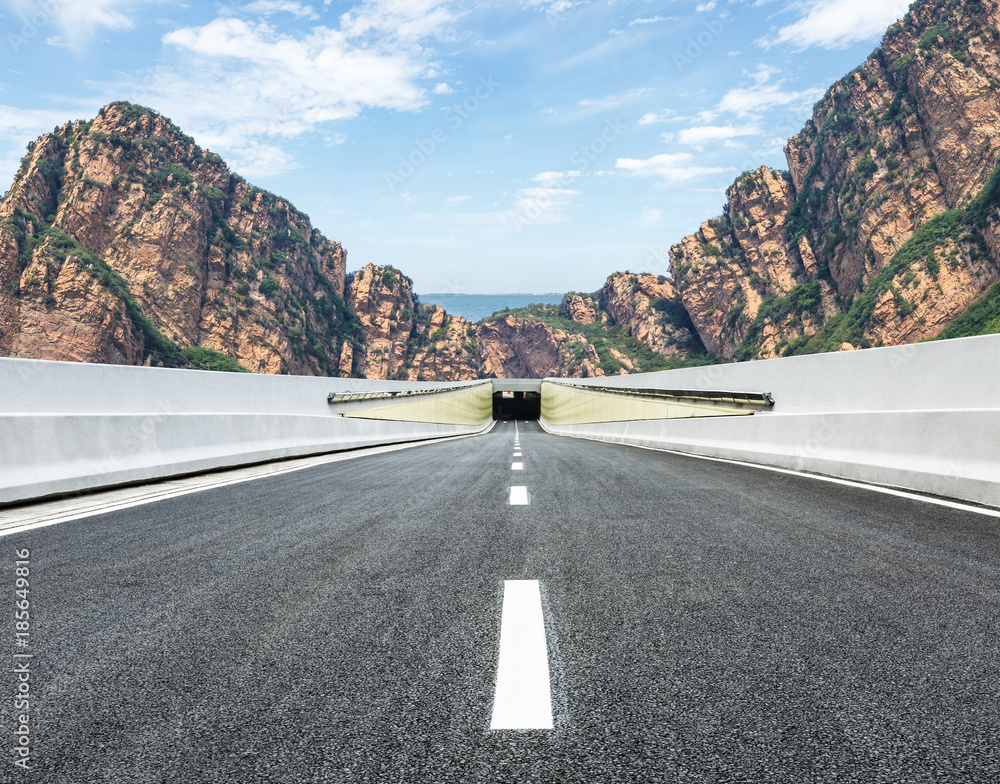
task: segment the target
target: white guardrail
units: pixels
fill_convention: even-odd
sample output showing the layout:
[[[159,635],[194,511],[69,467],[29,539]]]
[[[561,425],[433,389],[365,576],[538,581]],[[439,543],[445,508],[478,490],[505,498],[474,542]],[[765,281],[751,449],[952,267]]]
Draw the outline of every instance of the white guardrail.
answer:
[[[577,385],[682,390],[736,390],[770,395],[775,405],[749,416],[651,420],[572,424],[558,412],[542,425],[552,433],[737,460],[867,482],[1000,507],[1000,334],[859,351],[796,357],[573,382]]]
[[[0,358],[0,504],[296,456],[480,432],[490,427],[490,382],[435,384],[239,374]],[[880,484],[1000,507],[1000,335],[930,343],[579,381],[574,385],[715,392],[721,390],[768,395],[775,403],[750,415],[575,423],[554,396],[546,402],[543,384],[544,427],[553,433],[740,460]],[[368,395],[407,390],[424,394]]]
[[[298,456],[480,432],[491,425],[491,387],[488,381],[440,384],[244,374],[13,359],[0,359],[0,504]],[[424,394],[357,399],[356,393],[402,390]],[[350,396],[350,402],[336,402],[341,394]]]

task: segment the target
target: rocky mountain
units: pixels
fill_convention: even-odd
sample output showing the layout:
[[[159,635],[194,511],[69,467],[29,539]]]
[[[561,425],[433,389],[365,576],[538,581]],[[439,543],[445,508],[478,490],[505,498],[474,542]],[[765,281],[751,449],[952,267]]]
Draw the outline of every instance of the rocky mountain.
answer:
[[[467,323],[465,319],[448,315],[440,306],[424,306],[419,304],[413,290],[412,280],[395,268],[368,264],[365,268],[349,275],[345,295],[347,305],[357,314],[362,326],[362,336],[354,364],[355,373],[366,378],[437,381],[472,380],[480,377],[479,349],[476,344],[476,327]]]
[[[787,142],[785,172],[764,167],[743,173],[730,187],[725,211],[671,247],[671,277],[617,272],[596,293],[569,293],[560,305],[507,310],[475,324],[418,301],[411,280],[396,268],[368,265],[349,276],[343,247],[324,237],[287,201],[249,185],[158,113],[122,102],[108,106],[91,122],[69,123],[31,144],[13,185],[0,204],[0,355],[253,371],[441,381],[497,376],[586,377],[657,370],[685,365],[882,345],[1000,331],[1000,0],[924,0],[893,26],[867,61],[830,88],[801,132]]]
[[[596,350],[582,335],[568,332],[536,318],[523,318],[511,314],[485,321],[479,328],[479,340],[485,355],[483,364],[486,375],[502,378],[589,377],[604,376]]]
[[[0,204],[0,354],[17,357],[285,373],[421,380],[464,380],[490,376],[587,376],[640,367],[627,350],[592,345],[579,329],[618,330],[597,299],[570,298],[566,314],[506,314],[478,325],[418,302],[410,279],[396,268],[370,265],[348,276],[344,248],[321,235],[289,202],[245,183],[213,153],[202,150],[167,119],[148,109],[117,102],[105,108],[94,121],[69,123],[31,144],[13,185]],[[650,311],[639,330],[643,335],[660,311]],[[642,293],[630,307],[649,309]]]
[[[346,283],[345,302],[357,315],[362,325],[361,345],[355,349],[345,348],[353,354],[350,365],[345,354],[343,370],[348,371],[352,365],[362,377],[385,379],[396,376],[406,358],[410,337],[414,324],[414,302],[411,280],[392,267],[382,268],[369,264],[362,270],[351,275]]]
[[[906,17],[887,31],[881,47],[863,64],[831,87],[802,131],[785,148],[788,172],[763,168],[743,174],[729,189],[726,211],[671,248],[673,278],[682,303],[708,350],[722,359],[749,359],[796,353],[903,343],[934,337],[975,302],[1000,275],[998,226],[1000,127],[1000,6],[996,0],[916,2]]]
[[[559,305],[537,305],[501,312],[483,321],[477,330],[483,355],[483,374],[501,377],[593,377],[659,370],[716,361],[706,351],[669,281],[662,277],[617,273],[610,276],[602,289],[592,294],[569,293]]]
[[[447,314],[441,306],[431,305],[418,305],[414,333],[411,339],[406,368],[406,381],[438,381],[471,380],[484,377],[482,365],[482,353],[477,326],[460,317]]]
[[[151,111],[121,103],[107,106],[93,122],[68,123],[32,144],[12,187],[0,205],[0,353],[13,356],[133,364],[138,363],[240,369],[269,373],[334,374],[350,363],[350,346],[361,337],[361,325],[342,300],[347,255],[340,246],[313,229],[308,219],[285,200],[251,186],[232,174],[217,155],[202,150],[167,120]]]
[[[680,299],[678,291],[669,279],[646,274],[615,273],[609,277],[600,293],[600,304],[612,321],[626,328],[636,339],[664,357],[681,359],[704,355],[705,349],[700,337]]]

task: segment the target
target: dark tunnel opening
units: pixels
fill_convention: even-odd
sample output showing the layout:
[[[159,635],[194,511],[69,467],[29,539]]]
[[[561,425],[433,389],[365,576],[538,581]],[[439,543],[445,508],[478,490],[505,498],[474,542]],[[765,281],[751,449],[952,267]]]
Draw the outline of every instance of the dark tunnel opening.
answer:
[[[493,417],[497,420],[536,420],[540,417],[541,401],[541,393],[528,391],[503,391],[493,393]]]

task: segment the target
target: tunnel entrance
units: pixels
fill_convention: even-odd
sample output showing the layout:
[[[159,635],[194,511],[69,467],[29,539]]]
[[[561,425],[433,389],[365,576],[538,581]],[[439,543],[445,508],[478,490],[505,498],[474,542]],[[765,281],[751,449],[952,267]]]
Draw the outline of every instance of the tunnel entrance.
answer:
[[[529,391],[496,391],[493,396],[493,418],[497,420],[536,420],[540,417],[541,405],[541,396],[539,392]]]

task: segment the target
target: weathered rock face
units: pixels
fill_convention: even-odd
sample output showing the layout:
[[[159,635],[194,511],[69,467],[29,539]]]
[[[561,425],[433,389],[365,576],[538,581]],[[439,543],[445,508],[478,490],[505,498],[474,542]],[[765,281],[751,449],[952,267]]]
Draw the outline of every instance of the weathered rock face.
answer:
[[[582,378],[604,376],[596,350],[582,335],[572,334],[533,319],[522,320],[513,315],[486,321],[479,326],[478,335],[481,350],[484,354],[483,368],[486,375],[501,378],[538,378],[553,377]]]
[[[77,265],[38,254],[25,269],[21,286],[21,306],[17,312],[20,330],[14,339],[20,356],[51,360],[97,362],[111,364],[137,364],[142,361],[143,337],[133,331],[131,321],[123,317],[122,302]]]
[[[464,318],[448,315],[441,306],[420,305],[418,311],[418,318],[408,360],[407,379],[413,381],[449,381],[472,380],[482,377],[480,362],[477,329]]]
[[[251,187],[230,172],[218,156],[200,149],[165,118],[130,104],[111,104],[91,123],[69,124],[33,144],[0,210],[0,276],[5,284],[0,306],[0,349],[7,355],[100,362],[185,363],[181,350],[188,347],[212,348],[255,372],[335,375],[339,370],[345,342],[358,335],[357,323],[342,301],[346,256],[340,245],[324,238],[287,201]]]
[[[792,245],[786,240],[788,211],[793,200],[794,189],[788,178],[765,167],[740,177],[729,190],[730,204],[726,215],[703,224],[699,232],[684,239],[671,249],[673,269],[682,302],[706,347],[717,356],[732,357],[744,341],[755,340],[761,344],[760,356],[774,356],[777,338],[787,341],[816,331],[820,324],[816,309],[836,311],[830,286],[819,283],[810,291],[812,309],[758,330],[752,328],[766,297],[780,298],[789,296],[801,280],[816,272],[816,264],[806,241],[802,239]]]
[[[993,260],[969,254],[969,249],[950,239],[939,244],[922,263],[893,276],[887,288],[876,298],[867,335],[873,343],[893,345],[915,342],[938,335],[949,323],[967,309],[971,298],[988,288],[997,278],[997,266]]]
[[[615,273],[608,278],[601,292],[601,304],[617,324],[627,328],[630,334],[656,352],[666,357],[683,358],[703,353],[704,349],[673,285],[666,278],[645,274]],[[621,362],[626,369],[633,370],[632,362]],[[621,356],[615,356],[621,361]]]
[[[569,294],[564,300],[560,308],[560,314],[574,322],[583,325],[598,323],[604,324],[608,322],[609,316],[592,297],[585,297],[575,294]]]
[[[352,276],[345,291],[345,254],[339,245],[325,239],[286,201],[249,186],[157,113],[127,104],[111,104],[91,123],[68,124],[34,143],[0,208],[0,351],[6,355],[96,362],[249,369],[254,372],[312,374],[449,381],[490,375],[601,375],[602,360],[611,373],[639,368],[621,342],[591,346],[583,335],[528,318],[480,329],[437,308],[417,306],[410,280],[396,269],[369,265]],[[573,296],[564,303],[571,324],[606,330],[613,320],[594,297]],[[637,333],[665,340],[658,327],[648,329],[635,321]]]
[[[412,281],[394,268],[370,265],[350,276],[346,291],[346,303],[356,312],[362,327],[362,338],[358,347],[352,350],[355,374],[368,378],[422,381],[443,381],[472,380],[480,377],[476,329],[463,318],[451,316],[439,306],[417,305],[412,289]]]
[[[706,346],[717,356],[746,359],[799,350],[831,350],[841,346],[904,342],[935,334],[999,276],[996,193],[983,193],[1000,155],[1000,106],[995,97],[1000,79],[1000,6],[996,0],[968,3],[941,1],[916,4],[904,20],[889,29],[881,47],[864,64],[832,87],[816,107],[811,122],[787,144],[788,175],[764,168],[742,175],[730,189],[728,210],[671,249],[673,273],[682,301]]]
[[[688,360],[761,358],[808,351],[839,350],[933,338],[1000,276],[1000,0],[924,0],[888,30],[880,49],[828,91],[804,128],[786,146],[787,173],[763,168],[742,174],[729,190],[726,210],[671,248],[672,278],[614,273],[598,295],[569,295],[560,307],[503,314],[476,325],[416,304],[409,280],[395,269],[369,266],[353,276],[344,301],[345,254],[339,245],[322,237],[287,201],[250,187],[161,116],[126,104],[111,104],[91,123],[69,124],[33,144],[10,192],[0,204],[0,354],[86,361],[199,365],[209,348],[253,371],[440,380],[493,376],[586,376],[660,369]]]
[[[354,352],[354,367],[360,376],[372,379],[384,379],[395,377],[404,363],[414,323],[414,303],[411,280],[392,267],[381,268],[369,263],[364,269],[354,274],[347,285],[345,296],[346,303],[357,315],[361,323],[363,335],[360,348]]]

